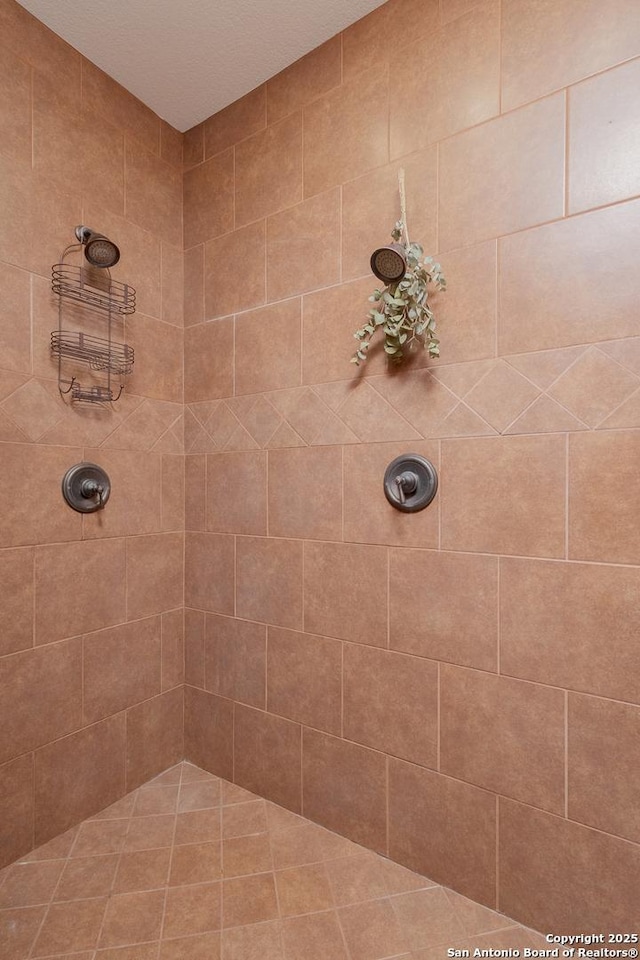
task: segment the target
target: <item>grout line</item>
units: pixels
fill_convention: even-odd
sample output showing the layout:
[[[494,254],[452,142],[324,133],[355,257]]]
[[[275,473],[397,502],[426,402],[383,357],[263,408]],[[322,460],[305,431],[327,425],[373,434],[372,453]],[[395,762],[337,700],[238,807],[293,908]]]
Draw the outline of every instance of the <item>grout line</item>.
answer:
[[[565,439],[565,499],[564,533],[564,556],[565,560],[569,560],[569,540],[570,526],[569,522],[570,504],[570,453],[569,434],[565,434]]]
[[[236,165],[236,143],[231,147],[233,160],[232,165],[233,186],[232,197],[232,214],[233,230],[237,230],[237,219],[236,215],[237,197],[236,198],[237,190]],[[213,237],[208,239],[214,239]],[[203,250],[204,248],[204,242],[203,244]]]
[[[437,660],[437,701],[436,724],[436,769],[439,773],[441,769],[441,669],[442,663]]]
[[[305,586],[305,567],[306,547],[307,541],[302,540],[302,561],[301,561],[302,577],[302,632],[306,632]]]
[[[35,169],[35,69],[31,65],[29,70],[30,78],[30,92],[29,107],[31,136],[31,170]],[[82,98],[82,67],[81,70],[81,85],[80,93]]]
[[[569,820],[569,691],[566,689],[564,700],[564,817]]]
[[[499,844],[500,838],[500,802],[499,795],[496,793],[495,802],[496,830],[495,845],[495,865],[496,883],[495,896],[496,910],[499,910],[500,896],[500,863],[499,852],[500,848]]]
[[[498,4],[498,115],[503,115],[503,25],[503,17],[502,0]]]
[[[345,445],[341,444],[341,462],[340,466],[341,474],[341,536],[343,543],[345,540],[345,471],[344,467]]]
[[[439,256],[440,244],[440,157],[440,145],[438,141],[435,145],[436,161],[436,186],[435,209],[435,247],[436,255]]]
[[[345,739],[344,730],[344,702],[345,680],[345,644],[343,640],[341,643],[341,663],[340,684],[341,688],[340,693],[341,693],[340,708],[340,735],[341,739]]]
[[[496,642],[497,646],[496,653],[497,676],[501,676],[501,576],[502,558],[498,556],[497,561],[496,606],[496,616],[497,620],[496,631]]]
[[[387,756],[385,764],[385,791],[386,813],[386,833],[385,844],[386,856],[389,857],[390,853],[390,757]]]
[[[233,535],[233,595],[234,599],[233,608],[233,616],[236,617],[237,613],[237,593],[238,587],[237,564],[237,536]]]
[[[300,800],[300,814],[304,817],[304,725],[300,724]]]
[[[386,649],[390,649],[391,646],[390,641],[390,577],[391,555],[391,547],[387,546],[386,551],[386,634]]]
[[[569,133],[569,111],[570,107],[569,94],[569,86],[564,91],[564,153],[563,176],[563,216],[567,218],[569,211],[569,188],[570,184],[569,177],[570,148]]]

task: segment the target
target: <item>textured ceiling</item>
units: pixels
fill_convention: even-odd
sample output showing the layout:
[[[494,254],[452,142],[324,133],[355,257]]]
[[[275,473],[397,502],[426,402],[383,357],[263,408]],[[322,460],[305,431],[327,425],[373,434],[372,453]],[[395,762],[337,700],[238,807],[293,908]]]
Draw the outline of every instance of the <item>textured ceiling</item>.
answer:
[[[85,0],[20,0],[20,4],[179,130],[184,131],[240,97],[381,4],[382,0],[151,0],[111,0],[97,6]]]

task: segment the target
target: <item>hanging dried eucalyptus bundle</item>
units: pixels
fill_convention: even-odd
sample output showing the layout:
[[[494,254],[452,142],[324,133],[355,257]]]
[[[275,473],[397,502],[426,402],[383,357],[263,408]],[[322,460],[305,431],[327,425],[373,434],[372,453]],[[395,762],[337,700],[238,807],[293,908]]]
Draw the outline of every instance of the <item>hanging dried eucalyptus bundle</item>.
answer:
[[[378,329],[384,334],[384,349],[390,360],[398,365],[419,343],[434,358],[439,356],[439,341],[435,335],[436,321],[429,304],[429,283],[439,290],[446,290],[446,283],[439,264],[430,257],[425,257],[421,244],[410,242],[406,224],[406,205],[404,189],[404,170],[398,173],[402,215],[403,219],[397,222],[391,235],[394,242],[404,254],[406,270],[401,278],[388,284],[384,289],[376,289],[369,300],[376,305],[368,314],[368,322],[353,335],[359,342],[358,350],[350,361],[358,365],[367,359],[367,352]]]

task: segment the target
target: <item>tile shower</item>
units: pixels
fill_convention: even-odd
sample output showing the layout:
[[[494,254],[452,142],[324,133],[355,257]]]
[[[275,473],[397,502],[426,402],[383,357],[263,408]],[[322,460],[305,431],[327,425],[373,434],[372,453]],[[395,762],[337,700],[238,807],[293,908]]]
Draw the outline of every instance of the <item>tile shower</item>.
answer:
[[[632,0],[558,0],[394,0],[182,136],[12,1],[0,0],[0,286],[5,293],[0,333],[0,863],[37,862],[42,844],[55,843],[60,882],[80,823],[123,801],[115,822],[128,824],[141,793],[175,794],[169,816],[179,819],[182,785],[195,778],[266,798],[266,809],[285,809],[428,878],[463,897],[544,933],[639,930],[640,556],[640,338],[638,334],[640,20]],[[125,324],[137,361],[122,398],[108,411],[71,408],[60,399],[48,341],[59,320],[49,272],[81,222],[115,239],[123,255],[113,275],[136,286],[139,309]],[[397,219],[397,170],[406,170],[409,229],[442,262],[449,290],[436,301],[443,359],[390,373],[377,353],[357,372],[347,361],[374,282],[367,261]],[[440,492],[426,512],[405,516],[390,510],[380,488],[387,463],[405,451],[425,454],[439,469]],[[67,468],[85,458],[106,468],[114,488],[106,510],[83,518],[65,506],[59,484]],[[16,904],[11,867],[0,880],[0,945],[11,921],[57,903],[55,889]],[[402,942],[395,955],[439,959],[455,937]],[[7,941],[7,957],[47,956],[35,933],[27,947]],[[351,960],[390,956],[376,947],[341,940]],[[92,958],[99,936],[85,948],[52,946],[48,954]],[[498,929],[464,926],[458,904],[457,942]],[[286,960],[310,956],[311,932],[303,946],[287,946]],[[376,904],[409,891],[385,887]]]

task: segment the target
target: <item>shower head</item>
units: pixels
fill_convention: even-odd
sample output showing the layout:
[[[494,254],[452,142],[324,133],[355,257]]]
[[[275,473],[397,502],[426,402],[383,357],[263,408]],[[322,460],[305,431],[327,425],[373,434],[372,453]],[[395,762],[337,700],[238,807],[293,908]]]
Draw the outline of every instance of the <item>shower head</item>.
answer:
[[[403,245],[399,243],[394,243],[375,250],[371,257],[370,262],[371,269],[375,276],[387,285],[402,280],[407,270],[407,263]]]
[[[116,244],[101,234],[84,225],[80,225],[75,228],[75,234],[79,242],[84,248],[85,257],[90,264],[99,268],[108,268],[114,266],[120,260],[120,251]]]

